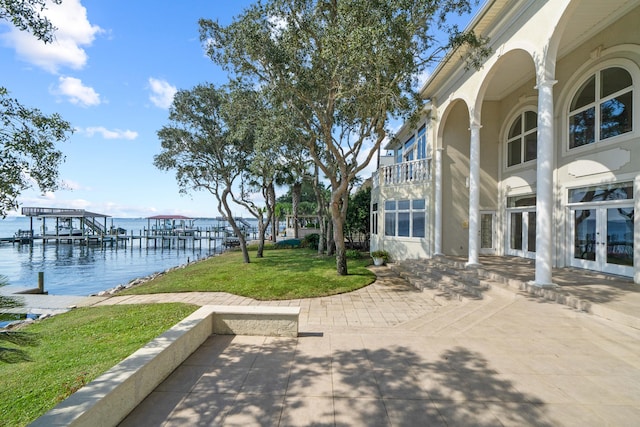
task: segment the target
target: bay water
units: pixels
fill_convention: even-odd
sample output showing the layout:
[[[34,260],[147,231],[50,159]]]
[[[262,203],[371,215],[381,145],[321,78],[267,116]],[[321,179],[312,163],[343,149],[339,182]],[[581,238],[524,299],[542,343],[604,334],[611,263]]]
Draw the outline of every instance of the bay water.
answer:
[[[0,275],[5,276],[10,287],[29,288],[38,288],[38,272],[44,272],[44,289],[51,295],[90,295],[125,284],[134,279],[146,276],[220,253],[223,249],[222,238],[210,241],[204,238],[201,242],[173,244],[170,248],[159,241],[154,245],[154,240],[138,239],[133,242],[129,240],[126,245],[87,245],[75,243],[44,243],[38,239],[32,244],[0,243]],[[128,235],[138,236],[150,225],[146,218],[107,218],[107,227],[118,227],[126,230]],[[19,230],[30,230],[30,217],[8,217],[0,220],[0,237],[11,237]],[[194,225],[202,230],[210,230],[217,227],[224,226],[224,222],[211,218],[196,219]],[[34,234],[40,234],[41,224],[34,218],[33,223]]]

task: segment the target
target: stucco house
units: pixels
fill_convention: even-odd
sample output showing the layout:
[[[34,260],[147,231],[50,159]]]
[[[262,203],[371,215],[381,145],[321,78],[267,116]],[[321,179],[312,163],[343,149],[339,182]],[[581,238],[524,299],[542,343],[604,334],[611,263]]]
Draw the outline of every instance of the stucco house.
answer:
[[[535,258],[535,285],[553,285],[552,267],[570,266],[630,277],[640,285],[640,221],[634,213],[640,211],[640,0],[487,0],[468,27],[489,38],[492,52],[480,69],[467,69],[462,51],[450,52],[421,89],[426,105],[419,125],[405,125],[385,148],[391,155],[383,156],[373,178],[371,213],[372,250],[385,249],[396,260],[429,258],[439,254],[466,257],[470,266],[481,262],[481,254]]]

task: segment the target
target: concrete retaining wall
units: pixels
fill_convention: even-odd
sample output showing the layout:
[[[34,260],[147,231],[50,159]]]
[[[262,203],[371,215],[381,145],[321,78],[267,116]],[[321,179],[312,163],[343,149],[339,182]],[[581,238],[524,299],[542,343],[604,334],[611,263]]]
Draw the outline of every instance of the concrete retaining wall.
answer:
[[[212,334],[258,335],[271,336],[297,336],[300,307],[220,306],[204,306],[112,368],[104,374],[82,388],[32,423],[33,427],[58,426],[76,426],[99,427],[115,426],[128,414]]]

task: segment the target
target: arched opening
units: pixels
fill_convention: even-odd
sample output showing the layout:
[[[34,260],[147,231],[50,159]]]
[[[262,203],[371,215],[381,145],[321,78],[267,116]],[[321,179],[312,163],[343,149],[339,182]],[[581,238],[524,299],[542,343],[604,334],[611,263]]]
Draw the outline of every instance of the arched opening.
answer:
[[[469,194],[468,190],[470,139],[468,106],[462,101],[455,101],[447,111],[443,119],[444,123],[441,129],[440,136],[442,144],[442,250],[445,255],[466,256],[468,252]]]

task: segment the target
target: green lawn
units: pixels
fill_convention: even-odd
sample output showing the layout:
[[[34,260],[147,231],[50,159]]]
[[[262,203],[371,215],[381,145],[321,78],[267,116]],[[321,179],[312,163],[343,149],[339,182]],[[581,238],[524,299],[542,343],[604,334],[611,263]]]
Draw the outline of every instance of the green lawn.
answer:
[[[23,347],[29,360],[0,364],[0,426],[23,426],[34,420],[88,382],[97,377],[194,311],[198,307],[182,304],[156,304],[152,305],[124,305],[81,308],[20,328],[30,336],[37,336],[40,342],[34,347]],[[370,284],[375,280],[375,275],[365,267],[370,264],[370,257],[348,260],[349,276],[337,276],[335,258],[319,256],[315,251],[304,249],[265,250],[265,258],[259,259],[251,252],[251,263],[244,265],[240,251],[233,251],[172,271],[146,283],[122,292],[122,294],[138,294],[199,291],[223,291],[260,300],[271,300],[316,297],[348,292]],[[0,340],[0,346],[12,347]]]
[[[22,347],[29,359],[13,363],[0,363],[0,426],[24,426],[46,412],[79,388],[100,375],[196,310],[196,306],[184,304],[156,304],[152,305],[135,305],[107,306],[76,309],[24,327],[20,331],[39,338],[36,346]],[[11,345],[0,340],[0,345],[11,349]]]
[[[256,258],[256,252],[250,252],[251,263],[243,264],[241,251],[233,251],[172,271],[144,284],[123,291],[119,294],[139,294],[200,291],[209,292],[227,292],[260,300],[274,300],[304,298],[332,295],[352,291],[372,283],[375,279],[375,275],[365,267],[371,263],[370,257],[348,260],[349,276],[340,276],[336,273],[335,257],[318,256],[316,251],[305,249],[273,249],[264,251],[264,258]]]

